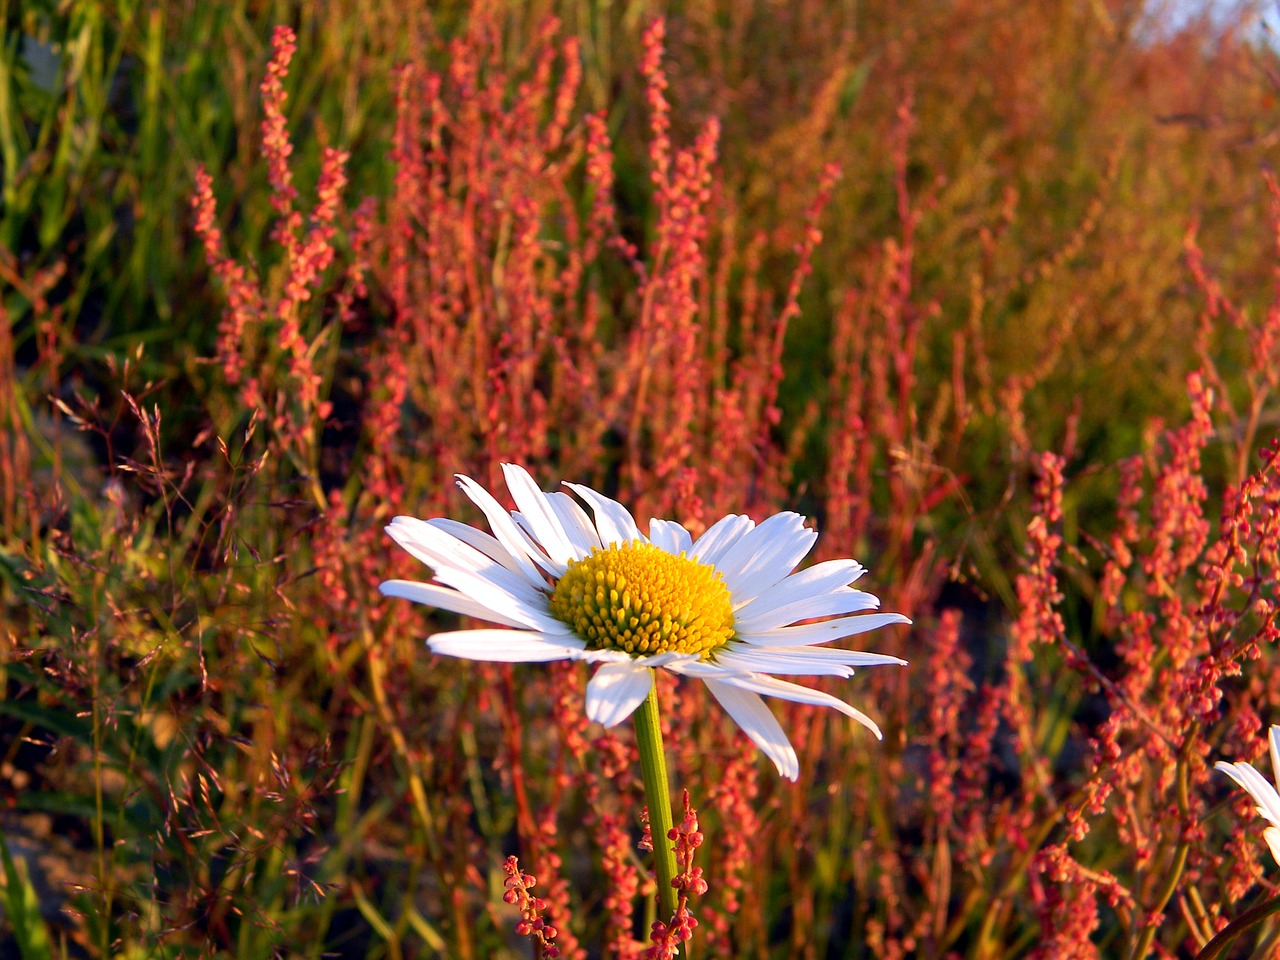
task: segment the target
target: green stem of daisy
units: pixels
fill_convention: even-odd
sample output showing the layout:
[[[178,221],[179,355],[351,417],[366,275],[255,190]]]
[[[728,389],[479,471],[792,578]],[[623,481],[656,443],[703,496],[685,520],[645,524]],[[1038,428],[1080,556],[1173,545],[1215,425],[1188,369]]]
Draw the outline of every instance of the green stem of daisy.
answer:
[[[672,882],[676,874],[676,864],[673,845],[667,834],[673,827],[668,777],[666,769],[655,680],[647,698],[634,715],[636,735],[647,802],[658,889],[659,918],[665,923],[670,921],[676,910],[676,898]]]

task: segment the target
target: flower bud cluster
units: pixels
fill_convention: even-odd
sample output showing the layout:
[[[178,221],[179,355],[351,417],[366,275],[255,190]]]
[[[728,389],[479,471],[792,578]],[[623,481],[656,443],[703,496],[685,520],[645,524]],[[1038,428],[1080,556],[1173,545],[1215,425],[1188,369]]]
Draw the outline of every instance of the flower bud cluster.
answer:
[[[522,919],[514,926],[517,935],[530,937],[536,944],[535,950],[538,957],[547,959],[559,957],[560,952],[553,942],[560,932],[540,915],[547,907],[546,902],[530,893],[537,881],[533,875],[521,872],[516,856],[510,856],[504,864],[505,879],[503,901],[519,907]]]
[[[672,881],[672,885],[679,893],[676,912],[669,922],[658,920],[653,923],[650,939],[652,944],[646,953],[646,960],[668,960],[678,955],[679,945],[690,940],[699,922],[689,913],[688,900],[690,895],[702,896],[708,892],[708,885],[703,876],[702,868],[693,866],[694,852],[703,842],[704,836],[700,830],[695,810],[690,806],[688,791],[684,792],[685,815],[682,822],[668,831],[667,836],[674,844],[674,850],[679,871]]]

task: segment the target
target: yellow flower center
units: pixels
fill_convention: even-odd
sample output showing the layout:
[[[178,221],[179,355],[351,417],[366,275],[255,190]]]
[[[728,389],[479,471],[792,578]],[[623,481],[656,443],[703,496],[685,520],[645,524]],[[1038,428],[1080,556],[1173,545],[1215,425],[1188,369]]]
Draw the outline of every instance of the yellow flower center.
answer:
[[[552,615],[569,626],[593,649],[618,649],[634,655],[649,655],[671,651],[707,657],[735,635],[730,593],[716,567],[673,554],[649,543],[633,542],[595,550],[583,560],[571,561],[549,600]]]

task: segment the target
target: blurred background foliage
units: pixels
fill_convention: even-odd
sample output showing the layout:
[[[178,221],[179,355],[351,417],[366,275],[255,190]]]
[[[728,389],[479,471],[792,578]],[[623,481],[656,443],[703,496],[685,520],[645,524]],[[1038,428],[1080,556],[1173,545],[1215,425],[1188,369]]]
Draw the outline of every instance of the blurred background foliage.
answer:
[[[708,115],[721,118],[722,189],[731,201],[731,243],[765,233],[784,262],[821,169],[836,160],[845,173],[827,213],[800,319],[790,330],[786,409],[796,417],[825,376],[833,315],[845,293],[872,290],[885,241],[900,232],[892,153],[898,109],[908,98],[913,106],[909,175],[917,213],[911,298],[919,310],[941,311],[921,342],[925,384],[949,384],[958,328],[990,361],[968,399],[986,413],[1010,376],[1029,377],[1028,436],[1036,447],[1059,447],[1065,438],[1064,396],[1079,399],[1073,437],[1080,450],[1109,459],[1133,448],[1137,424],[1179,403],[1199,306],[1186,293],[1182,240],[1192,221],[1227,289],[1265,299],[1270,261],[1262,169],[1275,147],[1276,78],[1271,47],[1246,8],[1213,21],[1188,19],[1172,34],[1170,8],[1134,2],[974,3],[636,3],[527,3],[501,9],[505,56],[518,62],[550,14],[580,41],[584,77],[579,110],[606,109],[618,145],[618,201],[634,232],[654,217],[646,182],[638,30],[655,13],[668,17],[668,60],[676,142],[686,142]],[[271,25],[290,23],[300,38],[288,105],[299,182],[315,184],[321,147],[335,144],[352,152],[350,196],[387,196],[392,188],[393,71],[408,58],[440,67],[447,41],[468,20],[469,4],[67,3],[7,3],[0,117],[7,269],[25,278],[55,266],[60,274],[46,297],[63,311],[68,364],[92,379],[104,353],[154,342],[144,361],[167,389],[182,390],[194,359],[211,353],[212,318],[222,310],[191,229],[188,201],[197,164],[216,171],[230,245],[252,263],[269,263],[270,185],[256,155],[258,81]],[[998,500],[1006,483],[997,470],[974,469],[968,479],[980,504]],[[5,287],[14,324],[32,309],[12,281]],[[17,326],[19,362],[32,363],[34,326]],[[778,287],[790,264],[778,261],[764,274]],[[998,422],[978,448],[999,442]],[[175,417],[164,429],[199,429]]]

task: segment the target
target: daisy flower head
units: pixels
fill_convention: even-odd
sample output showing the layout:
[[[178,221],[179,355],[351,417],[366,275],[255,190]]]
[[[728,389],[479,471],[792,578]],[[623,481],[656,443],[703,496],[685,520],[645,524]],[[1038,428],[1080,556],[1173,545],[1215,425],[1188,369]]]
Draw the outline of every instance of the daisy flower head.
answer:
[[[1214,768],[1225,773],[1248,792],[1257,805],[1258,813],[1269,822],[1263,830],[1263,837],[1270,849],[1275,860],[1280,864],[1280,791],[1249,763],[1218,761]],[[1271,725],[1269,732],[1269,743],[1273,777],[1280,778],[1280,725]]]
[[[865,570],[856,560],[829,560],[793,573],[818,538],[797,513],[781,512],[757,524],[745,516],[729,515],[714,523],[697,540],[678,522],[653,518],[646,537],[627,508],[584,485],[565,483],[573,493],[544,493],[522,467],[505,463],[501,469],[518,510],[509,512],[475,480],[459,474],[458,485],[485,515],[492,534],[453,520],[396,517],[386,529],[399,545],[431,568],[434,582],[392,580],[382,583],[380,592],[486,621],[498,627],[436,633],[426,641],[434,653],[490,662],[541,662],[568,659],[600,664],[586,686],[587,717],[609,728],[630,717],[651,692],[654,667],[700,681],[788,780],[798,778],[799,758],[761,695],[837,709],[881,736],[872,719],[836,697],[771,675],[851,676],[857,667],[907,662],[895,656],[825,647],[828,642],[909,620],[897,613],[876,613],[878,598],[850,586]]]

